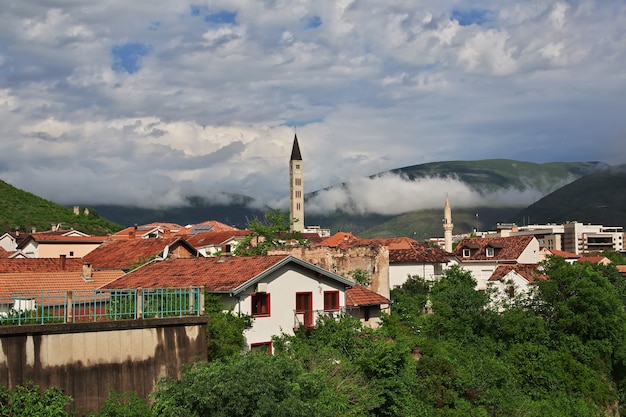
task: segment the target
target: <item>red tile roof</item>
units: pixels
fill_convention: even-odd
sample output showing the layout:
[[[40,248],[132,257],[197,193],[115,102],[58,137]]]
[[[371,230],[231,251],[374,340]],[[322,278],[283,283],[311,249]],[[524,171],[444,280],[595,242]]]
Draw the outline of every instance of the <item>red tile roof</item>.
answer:
[[[237,231],[241,230],[237,228],[220,222],[218,221],[211,220],[198,223],[193,225],[185,226],[185,229],[188,229],[189,231],[193,231],[194,227],[205,228],[209,226],[211,227],[210,232],[218,232]]]
[[[138,264],[147,262],[149,259],[159,255],[163,252],[166,246],[174,246],[173,243],[179,241],[193,250],[194,249],[181,238],[175,237],[169,238],[156,238],[144,239],[140,238],[123,240],[115,240],[109,241],[95,249],[88,254],[82,259],[86,262],[91,263],[94,268],[98,269],[111,268],[128,269]]]
[[[316,273],[317,279],[322,276],[338,281],[347,286],[353,286],[351,281],[292,256],[284,255],[266,255],[264,256],[239,256],[175,259],[151,262],[104,286],[108,289],[205,286],[208,291],[215,292],[238,292],[245,288],[247,283],[261,278],[272,270],[282,267],[286,264],[291,263],[302,266]]]
[[[580,258],[580,255],[575,254],[570,252],[552,249],[548,250],[552,255],[567,259],[575,259]]]
[[[364,306],[386,304],[390,304],[391,300],[383,296],[364,287],[359,285],[356,285],[346,290],[346,305],[349,307]]]
[[[93,290],[123,275],[123,270],[93,271],[91,281],[87,281],[81,276],[82,270],[72,270],[70,271],[42,272],[26,272],[0,273],[0,293],[15,293],[28,294],[57,291],[82,290]]]
[[[611,263],[609,259],[603,256],[586,256],[582,257],[578,257],[577,262],[586,262],[595,264],[602,263]]]
[[[407,237],[400,238],[378,239],[365,240],[366,242],[379,243],[389,248],[389,263],[445,263],[449,262],[448,253],[443,250],[426,244]]]
[[[620,273],[625,274],[626,274],[626,265],[616,265],[616,267]]]
[[[79,258],[66,258],[63,262],[63,258],[14,258],[12,259],[0,259],[0,274],[5,273],[22,273],[35,272],[39,273],[44,272],[48,273],[52,272],[73,271],[82,271],[83,260]]]
[[[333,235],[323,240],[320,244],[324,246],[336,247],[345,244],[353,244],[361,240],[349,232],[338,232]]]
[[[517,273],[529,282],[544,281],[548,278],[543,274],[542,274],[537,270],[538,266],[537,264],[502,264],[498,266],[489,279],[489,281],[496,281],[501,279],[511,272],[511,271],[515,271]]]
[[[7,258],[10,256],[10,252],[6,251],[4,248],[0,247],[0,259]]]
[[[234,238],[241,238],[245,237],[248,232],[247,230],[234,230],[236,231],[210,232],[205,232],[199,233],[192,235],[186,237],[187,242],[196,248],[203,248],[201,247],[220,245]]]
[[[287,255],[268,255],[266,256],[242,256],[172,259],[147,264],[110,283],[104,287],[110,289],[133,288],[151,288],[174,287],[205,286],[209,291],[222,292],[227,292],[235,289],[288,257]]]
[[[22,247],[31,240],[41,243],[103,243],[109,238],[105,236],[68,236],[52,234],[38,233],[34,234],[30,234],[28,238],[21,242],[20,248]]]
[[[521,236],[497,237],[490,237],[468,238],[462,240],[457,246],[453,252],[454,255],[461,260],[478,260],[501,261],[516,261],[534,238],[532,235],[523,235]],[[490,247],[494,249],[494,257],[486,257],[486,247]],[[470,249],[471,256],[467,257],[463,257],[463,249]]]

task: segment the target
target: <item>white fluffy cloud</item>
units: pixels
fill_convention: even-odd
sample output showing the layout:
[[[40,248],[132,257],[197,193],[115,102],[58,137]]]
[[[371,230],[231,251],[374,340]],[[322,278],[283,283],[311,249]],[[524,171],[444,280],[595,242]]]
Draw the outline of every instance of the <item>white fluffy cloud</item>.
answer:
[[[93,3],[52,1],[12,3],[0,16],[0,179],[60,203],[129,203],[147,205],[174,204],[190,192],[217,199],[225,192],[248,194],[262,202],[279,204],[288,194],[288,161],[295,124],[305,162],[307,192],[351,180],[350,193],[319,193],[312,209],[321,211],[348,204],[356,211],[388,212],[389,208],[441,207],[441,195],[424,198],[424,190],[447,188],[459,202],[478,198],[460,183],[409,183],[397,178],[362,179],[368,175],[399,167],[434,161],[495,158],[510,158],[537,162],[602,160],[611,163],[624,163],[626,75],[626,4],[619,1],[583,0],[575,2],[540,0],[528,2],[484,0],[478,1],[354,1],[318,2],[310,0],[164,2],[111,0]]]

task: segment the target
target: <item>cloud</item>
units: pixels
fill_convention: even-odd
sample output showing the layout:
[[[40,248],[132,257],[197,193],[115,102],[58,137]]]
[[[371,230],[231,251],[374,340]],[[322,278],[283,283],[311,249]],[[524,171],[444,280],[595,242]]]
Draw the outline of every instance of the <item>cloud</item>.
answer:
[[[536,201],[553,189],[570,182],[573,178],[550,189],[540,189],[535,186],[527,186],[523,190],[511,188],[488,192],[480,192],[457,178],[447,178],[433,177],[411,180],[404,176],[389,173],[367,178],[356,178],[338,187],[321,190],[306,201],[307,213],[321,215],[332,213],[338,210],[351,214],[366,214],[397,215],[413,211],[440,208],[447,195],[451,197],[456,208],[483,206],[526,206]]]
[[[336,2],[215,0],[211,2],[163,1],[155,8],[153,2],[112,0],[102,3],[42,2],[13,2],[0,16],[0,179],[63,204],[102,202],[150,205],[174,204],[190,192],[202,195],[247,194],[262,204],[284,200],[288,193],[288,160],[295,125],[306,166],[305,181],[307,192],[351,181],[350,200],[326,193],[327,202],[316,201],[320,208],[352,203],[356,210],[381,210],[374,187],[397,207],[418,206],[423,198],[412,198],[430,185],[404,184],[397,179],[383,179],[385,191],[364,177],[395,168],[434,161],[503,158],[536,162],[603,160],[614,164],[625,163],[622,143],[626,126],[622,110],[626,104],[626,35],[626,3],[595,0],[518,2],[511,0],[389,2],[340,0]]]

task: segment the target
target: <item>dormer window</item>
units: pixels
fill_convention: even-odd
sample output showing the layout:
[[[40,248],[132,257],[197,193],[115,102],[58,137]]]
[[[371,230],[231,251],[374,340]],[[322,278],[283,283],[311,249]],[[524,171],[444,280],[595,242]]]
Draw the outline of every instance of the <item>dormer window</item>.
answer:
[[[486,256],[489,257],[494,257],[495,252],[493,247],[487,247],[486,250]]]
[[[463,249],[463,253],[462,251],[463,257],[469,257],[471,256],[471,252],[470,249]]]

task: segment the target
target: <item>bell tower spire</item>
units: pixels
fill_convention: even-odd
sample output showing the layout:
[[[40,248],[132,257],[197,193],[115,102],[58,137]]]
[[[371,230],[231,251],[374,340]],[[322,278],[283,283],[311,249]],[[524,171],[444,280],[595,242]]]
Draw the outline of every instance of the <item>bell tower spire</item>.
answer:
[[[296,134],[294,129],[294,137],[289,167],[290,175],[290,219],[293,221],[292,230],[302,232],[304,229],[304,205],[303,162],[298,142],[297,134]]]

